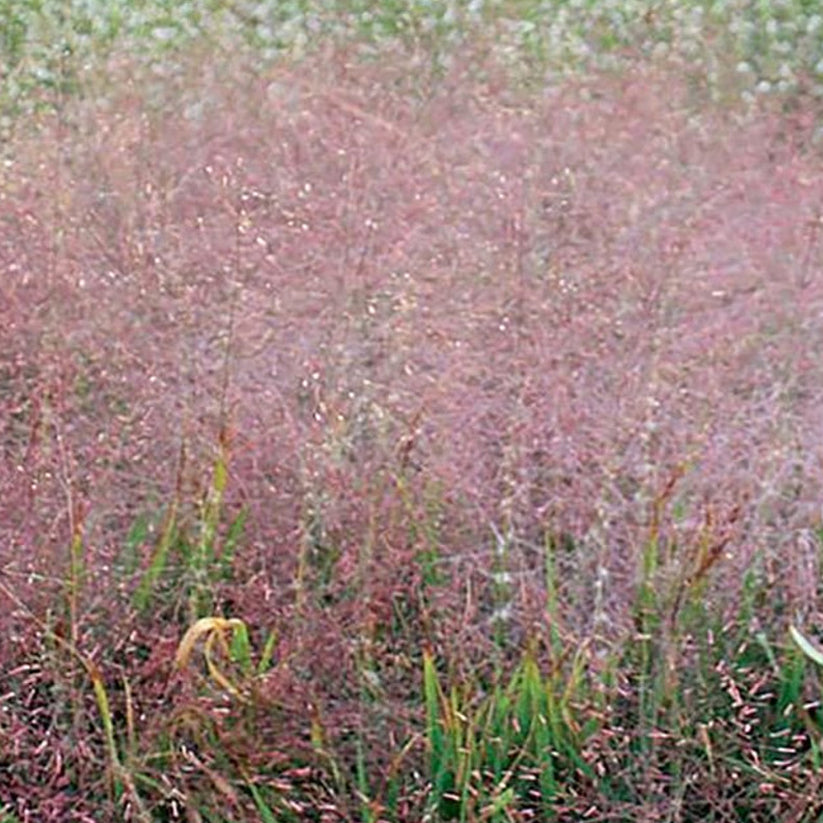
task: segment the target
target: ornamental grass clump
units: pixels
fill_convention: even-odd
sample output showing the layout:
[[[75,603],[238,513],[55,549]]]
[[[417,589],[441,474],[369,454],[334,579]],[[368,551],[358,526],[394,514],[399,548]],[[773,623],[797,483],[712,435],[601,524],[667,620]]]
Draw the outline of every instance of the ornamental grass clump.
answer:
[[[21,819],[317,819],[417,821],[424,819],[787,819],[815,806],[820,788],[817,674],[787,634],[794,623],[811,637],[819,620],[822,470],[817,456],[822,417],[820,184],[813,112],[799,96],[790,110],[717,101],[693,76],[651,60],[631,71],[563,77],[535,58],[515,66],[479,38],[434,67],[419,50],[428,33],[421,27],[415,48],[370,62],[336,42],[302,63],[246,61],[241,48],[221,61],[182,51],[147,75],[125,57],[108,62],[103,97],[57,83],[4,145],[0,174],[0,648],[0,812]]]

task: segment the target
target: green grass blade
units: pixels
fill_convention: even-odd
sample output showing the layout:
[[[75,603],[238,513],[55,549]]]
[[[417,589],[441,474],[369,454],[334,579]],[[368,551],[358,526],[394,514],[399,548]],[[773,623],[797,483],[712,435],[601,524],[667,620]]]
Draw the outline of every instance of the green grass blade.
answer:
[[[426,733],[429,746],[430,762],[430,772],[433,776],[439,773],[444,754],[444,733],[440,721],[440,706],[441,694],[432,654],[428,651],[424,651],[423,658],[423,679],[424,701],[426,713]]]
[[[220,575],[223,580],[231,580],[233,573],[233,562],[236,552],[237,546],[244,532],[246,520],[248,515],[248,508],[243,508],[229,525],[222,547],[219,564],[220,566]]]
[[[177,538],[177,502],[175,498],[171,504],[164,518],[160,535],[154,549],[149,566],[142,578],[133,599],[135,607],[142,612],[148,608],[156,584],[166,567],[170,551]]]
[[[247,780],[246,784],[251,794],[260,817],[262,823],[278,823],[278,819],[270,807],[265,801],[261,793],[251,780]]]
[[[271,630],[268,635],[260,655],[256,671],[258,675],[265,674],[271,668],[274,652],[280,636],[276,630]]]
[[[790,631],[792,638],[800,649],[807,657],[818,665],[823,667],[823,650],[818,646],[814,644],[808,639],[792,624]]]
[[[242,622],[238,622],[233,627],[229,649],[231,661],[239,666],[244,677],[249,677],[252,671],[252,659],[251,646],[247,626]]]

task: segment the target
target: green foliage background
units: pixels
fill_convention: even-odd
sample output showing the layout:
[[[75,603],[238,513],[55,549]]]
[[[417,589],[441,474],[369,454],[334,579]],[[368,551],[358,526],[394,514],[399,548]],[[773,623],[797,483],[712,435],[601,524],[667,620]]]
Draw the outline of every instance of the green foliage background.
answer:
[[[243,45],[264,61],[286,55],[297,58],[331,41],[350,41],[366,54],[384,49],[424,47],[446,61],[451,48],[468,39],[487,38],[494,49],[513,58],[527,58],[533,66],[563,72],[595,67],[616,69],[638,54],[682,60],[685,71],[697,71],[710,86],[721,87],[723,67],[734,70],[744,95],[792,91],[802,86],[819,97],[823,92],[823,10],[812,0],[679,0],[670,3],[647,0],[387,0],[372,3],[361,0],[188,0],[1,0],[0,5],[0,102],[5,117],[37,104],[37,92],[70,86],[73,79],[121,54],[160,71],[174,71],[174,53],[193,45],[218,52]]]

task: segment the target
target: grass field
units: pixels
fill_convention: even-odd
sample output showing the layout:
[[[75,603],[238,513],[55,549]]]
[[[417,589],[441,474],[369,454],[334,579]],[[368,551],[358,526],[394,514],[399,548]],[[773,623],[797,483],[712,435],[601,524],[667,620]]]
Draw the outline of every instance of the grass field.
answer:
[[[823,821],[821,542],[823,538],[823,166],[823,22],[814,2],[429,2],[0,3],[0,821],[397,821]]]

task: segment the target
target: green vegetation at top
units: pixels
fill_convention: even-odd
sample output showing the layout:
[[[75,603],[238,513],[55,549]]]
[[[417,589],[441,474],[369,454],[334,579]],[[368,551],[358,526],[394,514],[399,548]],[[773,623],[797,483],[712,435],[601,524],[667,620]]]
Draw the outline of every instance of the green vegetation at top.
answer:
[[[45,91],[76,87],[79,78],[115,55],[146,64],[159,73],[174,72],[174,54],[189,47],[205,48],[216,53],[241,45],[263,62],[282,56],[299,57],[330,41],[354,43],[368,52],[398,46],[422,50],[438,60],[446,60],[452,48],[468,40],[487,41],[504,56],[559,72],[618,67],[631,55],[674,57],[699,74],[712,88],[721,85],[724,72],[734,71],[744,95],[794,91],[801,87],[823,95],[823,14],[818,3],[807,0],[756,2],[749,0],[678,0],[664,3],[645,0],[382,0],[373,3],[360,0],[189,0],[0,0],[0,112],[5,116],[29,109]]]

